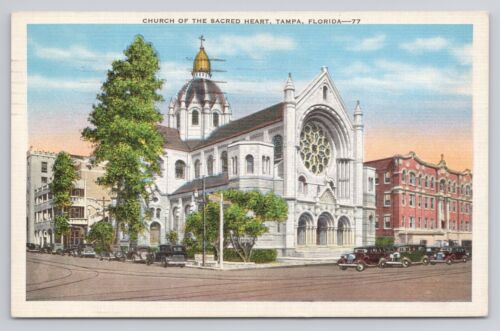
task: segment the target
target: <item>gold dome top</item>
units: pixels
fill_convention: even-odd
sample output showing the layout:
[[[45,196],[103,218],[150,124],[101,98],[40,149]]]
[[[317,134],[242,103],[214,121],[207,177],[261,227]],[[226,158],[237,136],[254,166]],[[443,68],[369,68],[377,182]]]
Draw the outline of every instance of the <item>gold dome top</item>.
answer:
[[[211,75],[211,66],[210,61],[207,54],[204,49],[202,45],[199,51],[194,60],[193,65],[193,74],[199,72],[203,72],[209,74],[207,75]]]

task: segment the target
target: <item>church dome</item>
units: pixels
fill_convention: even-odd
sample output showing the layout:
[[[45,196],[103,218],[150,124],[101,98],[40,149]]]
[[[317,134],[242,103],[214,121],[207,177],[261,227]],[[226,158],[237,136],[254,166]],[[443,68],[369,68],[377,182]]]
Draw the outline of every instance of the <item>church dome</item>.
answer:
[[[193,62],[193,69],[192,74],[199,73],[205,73],[209,75],[211,75],[211,66],[210,61],[207,54],[204,49],[203,46],[201,46],[198,53],[195,58]]]
[[[209,79],[201,78],[194,78],[183,86],[179,92],[177,96],[177,101],[180,102],[184,101],[187,106],[194,103],[199,103],[202,108],[205,104],[205,102],[208,102],[210,109],[215,104],[221,105],[221,109],[227,103],[224,94],[218,86],[214,82]]]

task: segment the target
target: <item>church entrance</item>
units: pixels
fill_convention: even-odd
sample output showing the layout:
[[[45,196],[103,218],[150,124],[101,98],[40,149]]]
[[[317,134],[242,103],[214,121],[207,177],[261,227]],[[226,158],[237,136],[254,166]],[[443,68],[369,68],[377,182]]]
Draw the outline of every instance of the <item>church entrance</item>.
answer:
[[[150,229],[150,245],[153,246],[158,246],[160,243],[160,230],[161,228],[159,223],[155,222],[151,224]]]

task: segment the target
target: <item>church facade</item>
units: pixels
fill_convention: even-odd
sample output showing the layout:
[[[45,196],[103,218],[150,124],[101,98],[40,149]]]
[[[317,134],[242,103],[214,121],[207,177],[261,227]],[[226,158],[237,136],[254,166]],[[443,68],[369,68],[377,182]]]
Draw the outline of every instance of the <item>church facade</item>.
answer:
[[[235,120],[228,99],[213,80],[210,60],[202,44],[193,64],[192,79],[181,88],[176,97],[171,99],[166,116],[168,125],[158,127],[165,138],[164,153],[162,160],[162,174],[156,178],[150,206],[152,218],[147,221],[149,229],[139,239],[140,244],[158,245],[167,241],[166,234],[174,229],[183,239],[185,222],[189,214],[198,208],[197,199],[204,188],[207,193],[227,189],[271,191],[285,199],[288,205],[288,218],[284,223],[269,222],[269,232],[258,239],[256,248],[276,248],[281,256],[309,257],[344,251],[350,247],[375,243],[375,210],[374,169],[363,165],[364,141],[363,115],[359,102],[351,116],[347,110],[327,68],[323,67],[302,92],[296,90],[290,74],[284,85],[282,102]]]

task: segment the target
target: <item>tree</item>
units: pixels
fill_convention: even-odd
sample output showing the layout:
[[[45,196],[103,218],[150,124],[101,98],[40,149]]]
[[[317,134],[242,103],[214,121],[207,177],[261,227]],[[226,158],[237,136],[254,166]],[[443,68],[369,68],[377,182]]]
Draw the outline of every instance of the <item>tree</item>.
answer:
[[[114,230],[112,224],[104,220],[102,220],[93,224],[87,236],[87,240],[95,245],[97,253],[105,251],[110,251],[110,245],[112,244],[114,237]]]
[[[257,238],[267,232],[269,232],[265,223],[270,221],[281,222],[287,219],[287,204],[283,199],[270,192],[266,194],[255,191],[246,192],[237,190],[229,190],[223,192],[224,200],[230,203],[228,207],[224,209],[224,241],[223,246],[227,248],[229,241],[243,261],[248,262],[251,257],[253,248]],[[214,201],[209,201],[205,207],[205,213],[206,237],[209,247],[215,248],[218,254],[219,240],[219,204]],[[202,238],[203,234],[203,219],[202,212],[198,211],[191,214],[188,218],[186,224],[186,232],[191,232],[195,234],[197,238]]]
[[[110,214],[120,223],[124,223],[132,241],[136,239],[146,226],[141,218],[141,202],[149,202],[149,189],[152,185],[154,176],[160,174],[160,157],[163,152],[163,138],[156,126],[162,121],[162,116],[156,104],[164,99],[158,93],[164,82],[156,77],[160,68],[158,56],[152,45],[139,35],[124,52],[125,59],[113,61],[111,70],[107,72],[107,80],[103,84],[100,93],[89,117],[90,126],[83,130],[82,137],[93,144],[93,155],[96,163],[105,162],[105,174],[98,179],[98,183],[111,189],[117,203],[110,208]]]
[[[69,232],[70,228],[68,211],[72,204],[71,195],[75,180],[77,180],[78,176],[75,165],[70,155],[64,151],[57,154],[53,167],[53,180],[50,185],[51,190],[53,197],[55,212],[54,231],[56,236],[59,238],[63,235]]]
[[[378,247],[389,247],[394,245],[394,237],[387,236],[385,237],[377,237],[376,240],[375,245]]]
[[[177,244],[178,240],[178,233],[176,231],[172,230],[167,233],[166,237],[170,244]]]

